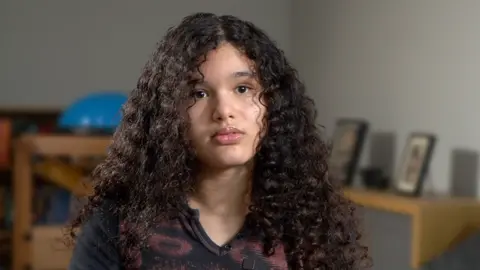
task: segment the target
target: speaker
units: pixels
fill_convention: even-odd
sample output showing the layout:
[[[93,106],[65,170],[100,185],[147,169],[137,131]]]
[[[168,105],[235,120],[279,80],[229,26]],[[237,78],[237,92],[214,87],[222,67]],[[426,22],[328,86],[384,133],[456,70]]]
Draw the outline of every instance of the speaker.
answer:
[[[478,186],[478,167],[479,155],[476,151],[463,149],[453,149],[451,156],[451,194],[454,196],[476,198]]]

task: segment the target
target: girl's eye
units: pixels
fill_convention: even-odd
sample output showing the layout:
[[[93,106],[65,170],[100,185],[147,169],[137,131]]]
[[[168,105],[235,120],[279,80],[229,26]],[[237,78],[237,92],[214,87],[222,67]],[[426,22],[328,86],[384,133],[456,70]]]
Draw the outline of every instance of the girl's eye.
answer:
[[[202,90],[195,90],[192,95],[195,99],[200,99],[204,98],[208,96],[206,92]]]
[[[245,86],[238,86],[236,89],[237,92],[241,94],[247,93],[250,89],[249,87]]]

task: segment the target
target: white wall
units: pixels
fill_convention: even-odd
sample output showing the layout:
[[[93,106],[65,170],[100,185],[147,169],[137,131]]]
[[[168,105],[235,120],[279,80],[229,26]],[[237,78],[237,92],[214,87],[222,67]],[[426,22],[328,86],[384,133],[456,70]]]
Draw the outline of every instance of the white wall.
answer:
[[[305,0],[294,6],[293,25],[293,47],[295,62],[318,104],[320,120],[331,131],[335,118],[343,116],[365,117],[371,121],[374,131],[397,132],[397,161],[409,131],[428,131],[437,133],[439,140],[431,166],[431,177],[434,190],[445,193],[450,187],[450,161],[452,150],[459,148],[480,151],[480,129],[476,123],[477,117],[480,113],[480,15],[480,1],[458,0],[392,1],[376,0],[348,1]],[[368,153],[364,153],[364,164]]]
[[[200,11],[237,15],[244,19],[251,20],[270,34],[286,52],[290,52],[291,0],[238,1],[234,0],[204,0],[200,1],[184,0],[143,0],[139,1],[125,0],[96,0],[73,1],[51,0],[44,1],[30,0],[1,0],[0,5],[0,107],[31,106],[35,107],[62,106],[89,92],[105,89],[116,89],[130,91],[135,85],[141,69],[157,42],[168,28],[190,13]]]
[[[475,117],[479,113],[480,89],[480,30],[479,1],[467,0],[384,1],[380,0],[349,1],[343,0],[304,0],[300,1],[280,0],[250,0],[158,1],[152,0],[64,1],[0,0],[0,107],[27,106],[41,107],[66,105],[79,96],[101,89],[131,90],[134,86],[143,64],[166,29],[191,12],[204,11],[236,15],[254,22],[267,31],[292,58],[318,105],[319,121],[331,131],[336,118],[343,116],[365,117],[371,121],[374,131],[396,132],[397,136],[397,159],[409,131],[431,131],[438,135],[439,141],[431,167],[431,177],[435,190],[446,192],[450,185],[450,160],[452,150],[458,148],[480,151],[480,129],[475,126]],[[366,151],[362,159],[364,165],[369,155]]]

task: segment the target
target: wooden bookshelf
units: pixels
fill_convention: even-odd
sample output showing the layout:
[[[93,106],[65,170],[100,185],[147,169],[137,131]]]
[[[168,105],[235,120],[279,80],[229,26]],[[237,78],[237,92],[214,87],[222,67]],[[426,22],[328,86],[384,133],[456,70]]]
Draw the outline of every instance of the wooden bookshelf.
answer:
[[[12,159],[11,159],[12,143],[15,137],[24,132],[25,126],[32,126],[36,125],[41,126],[48,126],[53,125],[61,114],[62,110],[61,108],[46,107],[23,107],[15,106],[11,107],[1,106],[0,109],[0,173],[4,173],[8,172],[8,175],[10,175]]]
[[[56,241],[62,235],[59,228],[39,226],[32,226],[32,207],[31,200],[33,193],[33,182],[32,175],[35,169],[31,161],[33,155],[50,156],[71,156],[75,157],[88,156],[103,156],[111,142],[111,137],[68,136],[58,135],[24,135],[15,141],[14,152],[14,190],[15,216],[13,230],[13,270],[34,269],[40,269],[35,265],[41,265],[44,269],[48,268],[46,264],[52,255],[60,257],[56,261],[68,262],[68,252],[48,251],[49,246],[56,246],[49,242]],[[480,228],[480,202],[472,199],[445,197],[433,197],[413,198],[401,196],[392,193],[348,188],[343,191],[347,197],[360,206],[410,216],[412,229],[411,266],[417,268],[434,257],[441,254],[456,243],[472,232],[472,228]],[[70,188],[72,192],[78,195],[84,195],[90,192],[90,188],[83,186],[76,188]],[[50,266],[56,269],[62,268],[58,265]]]
[[[346,196],[355,203],[364,207],[410,216],[412,221],[411,224],[412,237],[411,242],[411,266],[416,269],[436,256],[441,254],[476,230],[480,229],[480,201],[466,198],[458,198],[443,196],[431,196],[419,198],[401,196],[393,193],[358,189],[350,189],[346,188],[344,192]]]
[[[32,221],[32,202],[34,187],[33,175],[36,167],[32,164],[32,156],[36,155],[49,157],[62,156],[77,157],[88,156],[104,156],[111,141],[111,137],[66,136],[48,135],[24,135],[14,142],[14,148],[13,180],[14,194],[14,206],[13,243],[13,270],[34,269],[66,269],[69,259],[70,251],[57,248],[63,234],[61,226],[33,226]],[[92,189],[88,186],[81,183],[74,187],[70,186],[70,191],[79,196],[87,195]]]

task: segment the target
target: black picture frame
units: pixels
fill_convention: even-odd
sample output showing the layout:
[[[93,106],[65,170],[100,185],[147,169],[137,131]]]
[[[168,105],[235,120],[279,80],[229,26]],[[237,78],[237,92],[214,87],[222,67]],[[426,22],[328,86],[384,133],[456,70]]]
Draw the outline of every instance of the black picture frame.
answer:
[[[437,143],[437,137],[433,134],[429,133],[413,132],[409,136],[401,155],[401,159],[395,175],[395,178],[393,184],[393,190],[398,194],[406,196],[417,197],[421,196],[426,176],[429,170],[431,161],[435,147]]]
[[[337,120],[332,140],[331,149],[331,153],[329,159],[329,171],[330,179],[344,186],[350,186],[354,179],[358,166],[359,159],[362,151],[369,128],[369,122],[363,119],[342,118]]]

